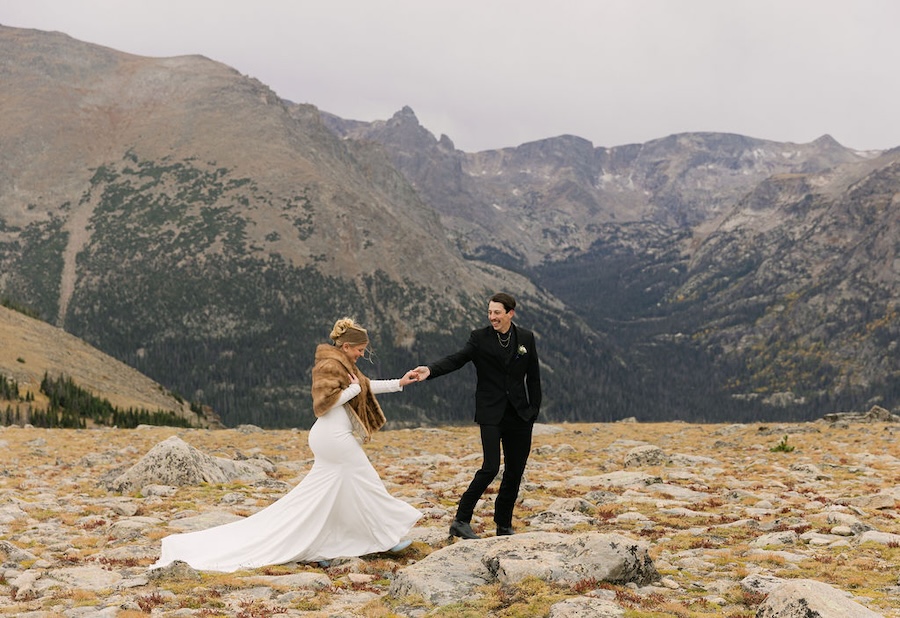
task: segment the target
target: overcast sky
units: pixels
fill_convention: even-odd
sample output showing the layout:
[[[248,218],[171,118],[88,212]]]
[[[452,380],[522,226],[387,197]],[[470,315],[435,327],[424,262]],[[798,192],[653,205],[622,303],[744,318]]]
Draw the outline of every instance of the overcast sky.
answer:
[[[571,133],[604,147],[643,142],[681,132],[704,131],[725,132],[778,141],[806,143],[828,133],[847,148],[884,149],[900,146],[898,61],[900,57],[900,3],[896,0],[0,0],[0,25],[64,32],[72,37],[130,53],[157,57],[197,53],[224,63],[270,86],[279,96],[354,120],[386,120],[407,104],[436,137],[446,133],[465,152],[500,148]]]

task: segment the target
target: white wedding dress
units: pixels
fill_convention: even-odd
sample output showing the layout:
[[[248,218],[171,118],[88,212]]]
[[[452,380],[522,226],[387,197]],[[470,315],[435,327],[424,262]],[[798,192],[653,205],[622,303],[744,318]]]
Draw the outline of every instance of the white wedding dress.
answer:
[[[294,489],[264,509],[244,519],[200,531],[171,535],[162,539],[161,557],[150,569],[161,568],[179,559],[197,570],[226,572],[292,562],[320,561],[387,551],[396,545],[422,515],[417,509],[389,494],[355,436],[345,404],[360,392],[359,384],[351,384],[342,394],[337,405],[315,421],[309,433],[309,445],[315,456],[314,464],[308,473]],[[375,394],[402,390],[398,380],[370,380],[370,390]]]

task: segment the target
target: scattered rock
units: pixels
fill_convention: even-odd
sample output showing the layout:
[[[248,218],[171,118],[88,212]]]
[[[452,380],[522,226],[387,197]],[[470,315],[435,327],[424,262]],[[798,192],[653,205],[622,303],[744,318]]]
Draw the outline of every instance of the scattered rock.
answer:
[[[254,576],[252,580],[268,586],[284,587],[291,589],[306,589],[313,590],[327,588],[332,584],[331,579],[323,573],[303,572],[293,574],[274,576]]]
[[[767,595],[776,588],[781,585],[786,581],[785,579],[769,575],[756,574],[745,577],[740,583],[740,587],[745,591],[752,594],[760,594]]]
[[[870,542],[885,545],[900,546],[900,534],[877,531],[866,531],[857,537],[859,544]]]
[[[0,540],[0,558],[3,558],[3,562],[9,561],[14,563],[33,562],[37,560],[37,556],[25,550],[15,546],[10,541]]]
[[[189,445],[177,436],[172,436],[155,446],[141,459],[123,474],[114,479],[108,487],[112,491],[126,492],[152,485],[168,485],[172,486],[197,485],[204,483],[225,483],[237,480],[252,482],[267,480],[268,476],[258,467],[246,461],[236,461],[210,456]]]
[[[881,614],[871,611],[864,606],[848,598],[847,594],[826,584],[812,580],[806,579],[791,581],[781,584],[770,591],[768,597],[756,613],[756,618],[882,618]]]
[[[86,566],[82,567],[70,567],[49,570],[45,576],[68,586],[84,590],[99,591],[115,588],[123,578],[120,573],[94,566]]]
[[[300,481],[313,462],[299,432],[273,432],[257,429],[183,432],[179,434],[214,453],[235,453],[236,461],[209,456],[169,437],[172,430],[151,427],[103,432],[4,428],[4,454],[11,463],[0,472],[0,613],[28,618],[117,616],[120,611],[157,616],[190,616],[208,612],[236,615],[309,615],[354,616],[387,611],[402,618],[425,618],[430,598],[482,608],[481,585],[490,584],[487,593],[514,594],[533,577],[549,581],[569,597],[543,611],[557,618],[611,616],[650,609],[659,599],[684,604],[692,615],[796,618],[793,608],[812,607],[818,618],[867,616],[877,607],[893,618],[900,618],[900,584],[872,590],[872,599],[848,596],[834,587],[828,596],[814,582],[797,587],[799,573],[812,577],[818,556],[831,555],[844,566],[823,566],[823,579],[836,568],[860,570],[863,563],[882,573],[894,567],[892,548],[900,544],[900,485],[894,485],[900,466],[892,427],[820,423],[774,428],[778,438],[790,432],[798,449],[790,454],[771,452],[772,439],[752,424],[709,429],[692,426],[615,424],[546,426],[528,468],[512,537],[493,537],[493,492],[478,504],[473,524],[484,539],[446,544],[454,507],[481,455],[473,450],[477,433],[457,428],[402,430],[371,446],[373,459],[390,491],[419,508],[425,515],[407,536],[413,546],[400,554],[334,560],[327,568],[300,564],[209,578],[180,563],[147,571],[158,556],[161,534],[207,528],[243,517],[270,504]],[[173,446],[173,461],[162,460],[130,479],[126,496],[103,491],[137,467],[154,449]],[[614,566],[650,552],[645,571],[665,572],[665,578],[616,575]],[[634,545],[624,561],[609,539],[622,538]],[[687,454],[664,455],[673,448],[716,453],[716,459]],[[834,594],[837,614],[816,605]],[[727,436],[728,442],[713,446],[714,436]],[[603,580],[614,588],[590,588]],[[649,475],[639,465],[657,465]],[[738,582],[733,573],[752,573]],[[624,468],[630,453],[636,466]],[[586,541],[603,538],[600,548]],[[180,470],[185,484],[173,480]]]
[[[889,422],[893,423],[900,422],[900,416],[894,414],[882,407],[875,405],[866,413],[851,412],[839,413],[831,413],[823,415],[823,420],[830,423],[836,423],[840,422],[849,423],[855,422],[860,423]]]
[[[779,545],[795,545],[799,540],[799,536],[795,530],[786,530],[762,535],[749,544],[754,547],[765,547]]]
[[[657,446],[651,445],[642,445],[632,449],[625,455],[624,464],[624,468],[662,465],[666,460],[666,456],[662,449]]]
[[[620,618],[625,616],[624,609],[613,602],[605,599],[582,596],[564,600],[551,606],[548,618]]]
[[[185,562],[177,560],[163,567],[150,570],[148,576],[151,581],[160,580],[178,580],[182,581],[201,580],[200,574]]]
[[[555,435],[563,432],[565,430],[561,427],[556,425],[551,425],[539,423],[534,423],[532,432],[533,436],[544,436]]]
[[[529,533],[507,537],[498,537],[457,543],[431,553],[424,559],[401,570],[391,585],[390,594],[396,596],[419,595],[432,605],[445,605],[476,594],[479,587],[496,581],[505,584],[514,583],[531,576],[550,582],[573,584],[582,580],[592,580],[623,584],[629,582],[644,585],[660,578],[649,556],[646,544],[618,534],[587,533],[568,535],[556,533]]]

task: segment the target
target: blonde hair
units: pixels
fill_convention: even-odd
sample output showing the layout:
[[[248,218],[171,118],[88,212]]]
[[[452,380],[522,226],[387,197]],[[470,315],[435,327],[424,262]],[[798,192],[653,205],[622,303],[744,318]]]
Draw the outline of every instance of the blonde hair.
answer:
[[[369,341],[366,329],[355,323],[353,319],[348,317],[344,317],[336,321],[331,333],[330,337],[335,346],[340,346],[345,343],[352,345],[358,345],[366,343]]]

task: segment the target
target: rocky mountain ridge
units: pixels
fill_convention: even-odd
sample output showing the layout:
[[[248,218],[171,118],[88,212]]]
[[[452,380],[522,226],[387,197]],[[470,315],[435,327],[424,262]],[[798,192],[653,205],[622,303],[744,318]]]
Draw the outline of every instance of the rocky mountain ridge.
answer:
[[[809,144],[785,144],[734,135],[705,133],[675,135],[638,145],[598,149],[579,137],[563,136],[504,150],[470,154],[456,151],[447,137],[429,139],[408,107],[385,123],[347,123],[326,115],[328,125],[346,138],[378,141],[395,164],[439,212],[451,238],[465,256],[493,261],[525,273],[585,316],[589,325],[625,349],[648,345],[658,357],[680,336],[703,359],[693,366],[730,391],[733,399],[761,399],[768,405],[820,405],[839,392],[844,406],[888,401],[897,406],[899,327],[894,300],[900,283],[900,268],[894,236],[898,215],[896,170],[900,150],[853,152],[826,135]],[[643,363],[633,354],[628,364]]]
[[[75,41],[65,35],[0,27],[0,78],[11,87],[0,90],[0,158],[0,292],[189,398],[211,404],[228,423],[251,421],[268,427],[310,423],[308,387],[311,352],[340,315],[353,315],[372,328],[376,362],[367,373],[384,378],[457,349],[471,328],[484,323],[483,305],[488,294],[502,288],[520,297],[519,321],[538,333],[546,376],[547,419],[671,418],[753,420],[773,414],[794,419],[900,401],[896,358],[900,329],[894,308],[899,271],[891,238],[896,216],[895,151],[859,153],[843,147],[827,136],[800,146],[715,133],[673,135],[643,144],[598,148],[576,136],[562,136],[497,151],[462,153],[447,136],[433,137],[406,107],[385,122],[355,122],[279,99],[267,86],[203,57],[141,58]],[[396,421],[412,424],[468,420],[472,378],[463,372],[412,393],[394,411]]]
[[[227,421],[254,420],[262,425],[311,423],[308,389],[312,352],[338,317],[350,314],[373,327],[373,347],[381,352],[373,376],[400,372],[449,347],[479,317],[489,291],[511,284],[520,295],[531,295],[549,311],[560,305],[528,281],[492,266],[471,264],[449,246],[437,217],[377,150],[343,142],[324,127],[313,107],[288,105],[257,81],[203,57],[142,58],[83,43],[61,34],[0,27],[3,87],[0,98],[4,166],[0,167],[0,293],[191,399],[211,404]],[[422,417],[421,409],[411,406],[397,416]],[[449,383],[444,393],[459,391]]]
[[[846,164],[868,162],[882,153],[852,151],[826,135],[808,144],[782,143],[723,133],[696,133],[673,135],[641,144],[596,148],[587,140],[569,134],[499,150],[471,153],[456,150],[447,135],[437,139],[420,125],[412,109],[405,107],[386,122],[349,122],[323,113],[327,125],[347,139],[375,141],[383,146],[394,164],[441,215],[445,226],[456,235],[462,251],[505,252],[509,258],[530,266],[588,249],[599,237],[595,231],[598,224],[652,221],[674,227],[693,228],[728,212],[739,199],[772,175],[822,172]]]

